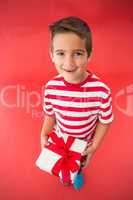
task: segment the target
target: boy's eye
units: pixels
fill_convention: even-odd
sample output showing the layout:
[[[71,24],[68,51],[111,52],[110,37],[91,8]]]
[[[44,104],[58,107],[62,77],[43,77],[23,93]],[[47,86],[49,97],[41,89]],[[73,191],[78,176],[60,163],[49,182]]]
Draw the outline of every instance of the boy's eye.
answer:
[[[74,56],[82,56],[84,54],[80,52],[76,52],[75,51]]]
[[[56,55],[63,56],[64,54],[64,52],[60,52],[56,53]]]

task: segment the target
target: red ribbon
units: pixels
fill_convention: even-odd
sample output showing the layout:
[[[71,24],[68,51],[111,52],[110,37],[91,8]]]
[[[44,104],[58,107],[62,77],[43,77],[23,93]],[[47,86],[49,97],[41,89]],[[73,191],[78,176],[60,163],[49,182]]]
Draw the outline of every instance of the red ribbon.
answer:
[[[77,164],[76,160],[79,160],[79,162],[81,158],[81,154],[77,152],[70,150],[70,148],[75,139],[73,137],[69,136],[66,143],[64,142],[63,138],[59,138],[55,133],[51,132],[49,135],[49,136],[52,140],[55,143],[49,142],[48,143],[45,147],[54,152],[62,156],[55,164],[52,170],[52,173],[57,176],[59,176],[59,173],[61,170],[62,174],[62,178],[64,183],[68,182],[71,183],[70,172],[74,172],[78,170],[79,170],[80,166]]]

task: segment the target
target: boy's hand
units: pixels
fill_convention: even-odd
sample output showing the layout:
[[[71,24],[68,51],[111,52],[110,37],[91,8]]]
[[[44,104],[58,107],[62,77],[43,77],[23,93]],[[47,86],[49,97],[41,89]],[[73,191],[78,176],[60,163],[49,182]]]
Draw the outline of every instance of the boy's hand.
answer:
[[[48,141],[48,136],[46,134],[45,136],[41,136],[41,151],[43,149],[45,145]]]
[[[81,164],[82,169],[83,168],[87,167],[88,164],[90,160],[94,153],[95,153],[96,149],[93,145],[91,145],[86,149],[85,150],[82,154],[82,156],[86,157],[85,158],[83,162]]]

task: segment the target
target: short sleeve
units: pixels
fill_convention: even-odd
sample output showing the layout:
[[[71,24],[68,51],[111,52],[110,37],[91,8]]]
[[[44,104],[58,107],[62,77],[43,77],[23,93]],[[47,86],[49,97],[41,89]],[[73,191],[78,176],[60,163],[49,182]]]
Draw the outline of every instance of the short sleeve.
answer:
[[[56,116],[55,115],[54,111],[53,106],[50,100],[50,96],[48,92],[48,88],[46,87],[45,86],[43,93],[43,103],[42,107],[43,105],[43,110],[45,114],[50,116],[52,117]]]
[[[99,116],[98,114],[99,118],[99,121],[104,124],[107,124],[112,122],[114,117],[112,110],[112,99],[111,92],[109,89],[102,97],[100,102],[99,111]]]

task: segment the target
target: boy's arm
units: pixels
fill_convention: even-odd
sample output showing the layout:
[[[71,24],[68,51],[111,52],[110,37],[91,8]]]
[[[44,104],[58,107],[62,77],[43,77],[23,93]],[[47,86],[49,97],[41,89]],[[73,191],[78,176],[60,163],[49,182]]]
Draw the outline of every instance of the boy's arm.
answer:
[[[46,144],[48,139],[48,135],[52,130],[54,126],[56,123],[56,122],[55,118],[48,115],[45,115],[45,118],[42,126],[41,135],[41,148],[42,150],[45,144]]]
[[[86,155],[87,156],[86,160],[84,164],[84,167],[86,167],[88,163],[88,162],[90,159],[94,154],[99,147],[101,143],[102,142],[105,135],[106,135],[109,128],[111,124],[112,123],[107,124],[103,124],[99,122],[97,125],[95,133],[93,140],[93,143],[81,154],[84,156]]]

